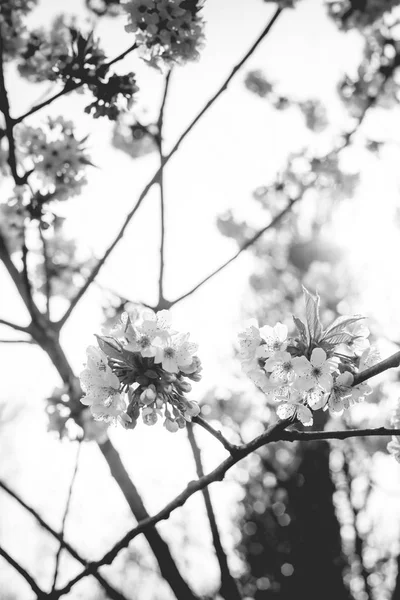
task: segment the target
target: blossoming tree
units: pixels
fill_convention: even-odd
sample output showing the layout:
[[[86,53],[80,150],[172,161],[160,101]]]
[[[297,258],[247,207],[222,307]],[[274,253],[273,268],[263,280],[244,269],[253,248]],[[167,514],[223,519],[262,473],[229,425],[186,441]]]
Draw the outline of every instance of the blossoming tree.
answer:
[[[48,400],[47,409],[51,425],[62,436],[71,435],[69,424],[75,423],[75,439],[96,442],[138,523],[98,560],[89,562],[63,536],[76,469],[72,479],[61,532],[56,531],[4,481],[0,488],[24,507],[59,542],[53,580],[49,590],[42,589],[32,575],[0,544],[0,555],[26,580],[37,598],[59,598],[69,593],[79,581],[92,574],[109,598],[126,598],[98,569],[111,563],[141,532],[146,537],[161,572],[177,599],[188,600],[199,597],[179,569],[170,549],[156,526],[200,490],[203,494],[220,572],[220,586],[213,596],[231,600],[242,598],[241,586],[232,574],[221,540],[208,486],[221,479],[235,464],[271,442],[342,440],[353,437],[394,435],[388,451],[400,460],[400,434],[398,414],[392,428],[306,430],[322,413],[342,413],[371,394],[369,379],[400,364],[400,352],[383,360],[370,348],[363,315],[342,315],[322,324],[319,295],[303,287],[304,313],[293,317],[292,331],[282,322],[252,323],[239,335],[239,356],[243,371],[263,394],[264,402],[276,407],[275,417],[260,435],[240,444],[233,433],[223,433],[203,416],[198,403],[190,399],[191,388],[201,379],[201,353],[187,332],[175,331],[169,309],[192,294],[251,247],[256,248],[264,233],[278,228],[294,210],[311,187],[322,193],[332,184],[340,153],[350,142],[371,106],[397,92],[395,73],[399,54],[390,22],[385,23],[386,5],[367,12],[352,3],[331,3],[331,15],[343,26],[372,27],[358,80],[343,81],[342,94],[353,110],[356,125],[324,159],[308,157],[313,166],[294,177],[292,167],[298,157],[293,156],[287,169],[271,188],[287,197],[285,204],[274,211],[268,224],[257,230],[245,231],[237,252],[184,294],[171,300],[164,296],[164,251],[165,231],[163,173],[171,157],[269,33],[289,3],[276,6],[263,31],[198,114],[192,120],[167,154],[163,145],[164,112],[172,69],[198,58],[204,43],[203,5],[197,0],[141,0],[85,2],[92,13],[122,18],[133,42],[123,53],[109,60],[91,29],[83,30],[75,21],[61,15],[50,28],[29,28],[27,17],[37,3],[33,0],[6,0],[0,4],[0,169],[11,190],[1,205],[0,258],[29,314],[28,326],[0,319],[0,324],[25,336],[21,342],[34,342],[49,356],[63,383]],[[27,125],[30,117],[72,91],[83,91],[90,99],[85,111],[95,119],[104,118],[115,121],[114,144],[134,156],[157,150],[161,163],[100,259],[79,259],[74,242],[67,238],[59,206],[81,193],[86,183],[86,169],[92,166],[85,137],[80,138],[73,122],[63,117],[47,119],[41,128]],[[160,186],[161,232],[158,302],[153,306],[129,304],[87,350],[87,363],[77,378],[60,341],[60,332],[108,260],[153,185]],[[199,476],[157,513],[151,517],[107,433],[111,423],[133,431],[139,422],[152,427],[161,421],[171,434],[186,428]],[[134,101],[140,93],[140,82],[135,73],[116,74],[114,64],[133,53],[164,74],[164,92],[157,122],[143,126],[134,112]],[[30,83],[50,82],[62,88],[17,117],[10,106],[8,77],[13,66]],[[312,101],[298,102],[279,94],[258,71],[246,76],[246,86],[261,97],[269,98],[279,111],[296,102],[312,130],[324,128],[324,110]],[[193,426],[204,429],[220,443],[229,456],[206,475]],[[82,570],[61,587],[57,583],[62,548],[82,565]],[[66,311],[55,321],[51,305],[56,295],[68,300]],[[234,224],[230,215],[219,222],[221,230]],[[329,162],[331,179],[320,174]],[[243,228],[236,226],[236,237],[240,238]],[[351,175],[345,183],[354,184]]]

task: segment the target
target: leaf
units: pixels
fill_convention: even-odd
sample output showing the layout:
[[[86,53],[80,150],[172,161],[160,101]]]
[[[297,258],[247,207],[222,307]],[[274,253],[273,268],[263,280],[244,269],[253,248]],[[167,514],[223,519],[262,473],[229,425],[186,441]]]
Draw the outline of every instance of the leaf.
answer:
[[[313,341],[318,342],[320,337],[322,333],[322,327],[319,316],[319,311],[320,299],[318,294],[314,297],[303,285],[303,291],[306,307],[306,316],[307,322],[310,338],[310,342]]]
[[[306,344],[307,346],[308,342],[307,330],[305,325],[300,319],[293,315],[293,319],[296,327],[299,333],[301,341],[305,344]]]
[[[104,337],[96,335],[97,341],[100,348],[106,355],[110,358],[121,360],[125,357],[121,347],[120,349],[115,342],[115,346],[110,340],[116,341],[113,338],[107,339]]]
[[[334,346],[340,344],[344,343],[345,344],[352,342],[357,336],[355,336],[347,332],[344,332],[332,335],[327,339],[322,340],[330,345]]]
[[[324,333],[323,338],[324,340],[329,338],[333,335],[344,332],[344,328],[366,317],[359,315],[354,315],[352,316],[343,316],[339,317],[328,327]]]

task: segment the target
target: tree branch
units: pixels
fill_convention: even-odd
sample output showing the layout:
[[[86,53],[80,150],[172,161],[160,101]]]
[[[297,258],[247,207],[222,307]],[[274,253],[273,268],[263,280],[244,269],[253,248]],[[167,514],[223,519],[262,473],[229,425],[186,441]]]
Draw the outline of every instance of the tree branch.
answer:
[[[72,557],[84,566],[88,565],[88,561],[78,554],[78,552],[58,533],[41,517],[37,511],[27,504],[13,491],[3,482],[0,479],[0,487],[15,500],[28,512],[34,517],[41,526],[46,531],[59,541],[62,546],[69,552]],[[92,574],[104,589],[112,600],[127,600],[121,593],[117,591],[97,572]]]
[[[164,282],[165,250],[165,209],[164,186],[164,171],[162,167],[164,159],[163,148],[163,134],[164,112],[169,88],[169,84],[172,70],[170,70],[166,77],[164,91],[157,124],[158,133],[157,131],[156,141],[160,159],[160,172],[158,180],[160,189],[160,219],[161,223],[160,244],[160,262],[158,286],[158,305],[162,304],[164,300],[163,284]]]
[[[11,172],[11,173],[16,185],[22,185],[26,183],[30,173],[28,172],[21,177],[18,173],[16,155],[15,143],[13,131],[14,125],[12,118],[10,116],[10,110],[8,96],[4,76],[3,51],[3,45],[2,28],[0,24],[0,109],[4,116],[5,122],[5,133],[8,140],[8,162]]]
[[[30,574],[14,559],[0,546],[0,555],[21,575],[30,586],[32,590],[36,595],[38,600],[46,598],[47,594],[38,586],[36,582]]]
[[[61,539],[59,547],[56,554],[54,574],[52,587],[51,592],[55,590],[56,586],[59,568],[59,564],[61,552],[63,548],[63,541],[65,533],[65,528],[66,522],[68,515],[75,481],[78,469],[80,455],[81,445],[81,439],[78,442],[78,447],[76,455],[75,464],[70,483],[68,491],[66,504],[62,520],[61,533]]]
[[[400,351],[395,353],[386,359],[381,361],[375,365],[358,373],[354,377],[353,386],[359,385],[361,383],[387,370],[392,368],[396,368],[400,366]]]
[[[57,99],[83,86],[85,84],[84,80],[76,83],[66,83],[63,89],[58,92],[46,100],[38,104],[23,114],[16,118],[11,120],[14,127],[17,123],[21,123],[24,119],[37,112],[43,108],[49,105]],[[98,68],[101,70],[107,70],[110,66],[126,57],[126,56],[136,48],[136,43],[135,43],[129,47],[129,48],[107,63]]]
[[[0,325],[3,325],[22,332],[28,333],[29,331],[28,327],[21,326],[17,324],[10,322],[4,319],[0,319]]]
[[[212,538],[215,551],[220,569],[221,578],[220,595],[227,600],[242,600],[238,589],[237,584],[230,571],[226,554],[223,548],[210,494],[208,487],[202,490],[207,516],[209,521]],[[197,475],[199,479],[205,476],[202,461],[200,448],[196,440],[192,423],[187,423],[187,431],[188,437],[195,463]]]
[[[155,515],[140,521],[136,527],[130,531],[107,553],[98,561],[91,563],[62,589],[56,591],[57,598],[69,592],[75,584],[83,578],[91,574],[104,564],[111,564],[120,551],[128,546],[135,537],[163,520],[168,519],[171,513],[178,508],[184,505],[191,496],[205,488],[213,482],[222,481],[227,471],[244,458],[268,443],[280,441],[304,441],[338,439],[342,440],[354,437],[369,436],[383,436],[400,435],[400,429],[391,429],[383,427],[372,429],[336,431],[285,431],[286,427],[292,424],[291,420],[279,421],[270,427],[262,434],[246,444],[239,446],[234,456],[230,456],[207,475],[195,481],[191,481],[184,490]]]
[[[272,219],[269,224],[258,230],[254,235],[241,245],[239,249],[232,257],[225,261],[186,293],[178,297],[174,300],[168,302],[168,306],[170,307],[187,298],[195,292],[206,283],[227,267],[227,266],[233,262],[246,250],[251,246],[254,245],[259,238],[270,229],[274,228],[291,209],[294,204],[300,200],[302,196],[299,196],[288,203],[285,208]]]
[[[46,307],[46,314],[48,319],[50,319],[50,310],[51,294],[52,292],[51,287],[51,283],[50,266],[48,250],[47,246],[47,242],[43,233],[41,225],[39,223],[39,234],[41,239],[43,252],[43,268],[45,280],[45,285]]]
[[[58,323],[58,328],[61,329],[78,303],[94,280],[110,255],[121,239],[122,239],[129,224],[144,199],[151,188],[158,180],[162,170],[179,148],[181,144],[197,123],[226,89],[232,79],[253,53],[261,42],[269,32],[282,10],[278,7],[270,21],[254,43],[245,55],[233,69],[223,83],[202,109],[191,122],[180,136],[171,150],[163,159],[163,163],[142,191],[135,205],[126,218],[122,226],[114,240],[106,250],[102,257],[92,271],[85,283],[72,300],[68,309]]]
[[[239,446],[233,444],[228,441],[219,430],[214,429],[209,423],[200,416],[192,417],[192,422],[193,422],[201,426],[220,442],[228,452],[233,456],[239,448]]]

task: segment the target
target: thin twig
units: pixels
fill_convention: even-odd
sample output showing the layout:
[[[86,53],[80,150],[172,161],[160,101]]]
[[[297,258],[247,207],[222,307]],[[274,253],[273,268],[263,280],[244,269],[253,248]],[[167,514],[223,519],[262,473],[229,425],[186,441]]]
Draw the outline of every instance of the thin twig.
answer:
[[[14,559],[0,546],[0,555],[21,575],[30,586],[32,590],[36,595],[38,599],[45,598],[48,596],[38,585],[31,575]]]
[[[229,259],[225,261],[186,293],[178,297],[174,300],[168,302],[169,307],[170,307],[187,298],[195,292],[207,282],[213,278],[230,264],[236,260],[241,254],[251,246],[255,244],[257,240],[269,230],[275,227],[281,220],[291,209],[293,205],[301,199],[301,196],[291,200],[282,211],[275,216],[267,225],[260,229],[250,238],[240,246],[239,250],[234,253]]]
[[[163,293],[164,281],[165,253],[165,207],[164,184],[164,169],[162,168],[164,160],[163,149],[163,134],[164,112],[169,88],[169,84],[172,70],[170,70],[166,76],[163,96],[161,104],[157,126],[158,131],[156,138],[157,146],[159,154],[161,168],[158,181],[160,190],[160,219],[161,223],[160,242],[160,262],[158,286],[158,306],[164,301],[164,291]]]
[[[0,339],[0,344],[18,344],[23,343],[35,345],[37,343],[32,339]]]
[[[0,325],[3,325],[9,327],[18,331],[24,332],[28,333],[28,327],[22,326],[19,325],[4,319],[0,319]]]
[[[61,533],[61,541],[56,555],[53,582],[51,592],[55,591],[58,575],[60,558],[63,547],[63,543],[65,532],[65,528],[70,506],[71,502],[72,494],[77,473],[78,469],[81,447],[81,440],[78,441],[78,446],[75,460],[75,464],[70,483],[68,491],[66,504],[62,520]]]
[[[231,573],[229,568],[227,556],[223,548],[210,494],[208,487],[202,490],[207,516],[209,521],[213,544],[220,569],[221,577],[220,595],[227,600],[242,600],[236,582]],[[202,462],[201,451],[194,434],[192,423],[187,423],[187,431],[188,437],[195,463],[197,475],[199,479],[205,476],[204,470]]]
[[[69,552],[72,557],[84,566],[88,565],[88,561],[81,556],[69,543],[44,520],[37,511],[23,501],[19,495],[8,487],[5,483],[0,480],[0,487],[15,500],[28,512],[34,517],[44,530],[51,534],[54,538],[58,540],[63,547]],[[127,600],[121,593],[116,590],[97,572],[92,574],[93,575],[111,598],[114,600]]]
[[[23,114],[16,118],[11,120],[14,126],[22,121],[29,116],[37,112],[43,108],[49,105],[57,99],[79,88],[85,84],[84,80],[76,83],[67,82],[62,90],[61,90],[46,100],[38,104]],[[129,48],[113,59],[107,63],[99,67],[102,71],[107,70],[110,66],[119,61],[123,59],[128,54],[133,51],[136,47],[136,43],[135,43],[129,47]]]
[[[245,55],[233,69],[223,83],[201,110],[186,128],[172,148],[170,152],[164,157],[163,163],[142,191],[134,207],[126,217],[116,237],[99,260],[88,277],[85,283],[71,301],[70,305],[64,315],[57,324],[59,329],[61,329],[78,303],[94,280],[110,255],[121,239],[122,239],[129,224],[142,202],[153,185],[158,181],[161,170],[162,170],[179,148],[183,141],[199,121],[219,97],[227,88],[232,79],[253,53],[261,42],[269,32],[282,10],[278,7],[274,14],[266,27]]]
[[[231,455],[234,455],[237,450],[238,450],[239,446],[233,444],[228,441],[219,430],[214,429],[209,423],[200,416],[192,417],[192,421],[202,427],[218,440]]]

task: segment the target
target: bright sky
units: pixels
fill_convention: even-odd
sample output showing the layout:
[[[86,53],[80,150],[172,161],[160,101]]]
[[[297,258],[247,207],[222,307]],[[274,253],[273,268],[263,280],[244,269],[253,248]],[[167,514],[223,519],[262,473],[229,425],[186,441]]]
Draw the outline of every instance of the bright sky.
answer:
[[[318,0],[302,0],[294,11],[286,11],[243,70],[184,143],[166,170],[167,233],[166,264],[166,296],[175,297],[188,289],[235,251],[235,244],[218,234],[216,217],[230,207],[243,217],[252,212],[251,192],[271,178],[284,163],[288,153],[300,149],[308,140],[302,119],[297,114],[277,113],[243,87],[245,71],[260,67],[284,94],[300,99],[318,98],[327,105],[330,119],[339,132],[346,120],[336,93],[336,84],[342,73],[356,70],[363,41],[356,33],[341,34],[327,17],[323,3]],[[55,524],[59,523],[76,449],[47,435],[42,400],[59,381],[47,360],[37,348],[0,346],[0,363],[3,367],[0,399],[6,400],[9,413],[17,412],[16,418],[3,428],[0,472]],[[393,217],[398,203],[398,182],[392,174],[399,152],[394,146],[382,162],[370,158],[356,201],[347,208],[336,226],[336,235],[347,250],[352,267],[365,286],[363,305],[356,310],[373,315],[392,336],[393,323],[400,340],[400,319],[394,320],[398,303],[394,290],[400,289],[399,273],[395,259],[400,248]],[[82,196],[69,202],[67,229],[87,248],[99,255],[112,239],[142,189],[157,167],[156,155],[134,161],[110,146],[110,124],[104,120],[95,121],[80,111],[86,102],[77,95],[61,99],[48,110],[31,117],[30,124],[39,124],[45,114],[72,117],[89,141],[93,162],[99,167],[89,172],[89,183]],[[165,137],[167,150],[263,29],[275,7],[260,0],[209,0],[205,7],[207,45],[198,63],[174,70],[165,116]],[[249,254],[243,257],[173,311],[174,324],[199,342],[205,375],[198,393],[229,381],[238,366],[231,364],[232,346],[243,319],[243,298],[253,263]],[[132,432],[112,431],[112,436],[152,514],[195,476],[184,433],[170,435],[161,427],[141,427]],[[131,523],[129,514],[94,447],[87,444],[83,449],[68,538],[78,548],[95,558],[117,540]],[[132,299],[154,302],[158,272],[159,199],[155,187],[147,198],[98,281]],[[93,334],[101,329],[101,294],[94,286],[69,321],[62,340],[77,373],[82,368],[86,347],[93,342]],[[201,496],[190,501],[171,521],[160,528],[179,550],[184,541],[178,524],[187,517],[187,535],[194,532],[203,553],[211,552],[208,535],[190,515],[201,514]],[[162,88],[162,77],[129,57],[117,67],[122,71],[135,70],[141,90],[139,107],[147,107],[149,116],[157,114]],[[8,76],[13,116],[25,111],[47,90],[46,85],[34,86],[18,81],[11,69]],[[12,518],[0,519],[0,532],[7,540],[10,552],[20,556],[21,536],[28,525],[21,513],[0,495]],[[132,43],[119,20],[100,22],[97,31],[112,58]],[[232,483],[211,488],[228,546],[233,542],[227,531],[237,492]],[[0,316],[21,322],[25,318],[4,273],[0,271]],[[41,536],[31,535],[25,544],[24,563],[46,583],[49,563],[37,564]],[[66,8],[62,0],[42,0],[32,20],[42,25]],[[388,135],[399,126],[399,111],[390,111],[390,117],[382,114],[379,131]],[[207,441],[206,468],[211,468],[223,455],[216,443]],[[201,587],[204,579],[185,549],[190,566],[190,577]],[[68,12],[82,14],[81,0],[68,0]],[[210,588],[217,573],[214,561],[210,559]],[[69,598],[79,598],[78,586]],[[206,437],[199,431],[199,437],[206,445]],[[65,304],[54,305],[62,313]],[[15,576],[7,570],[6,579]]]

